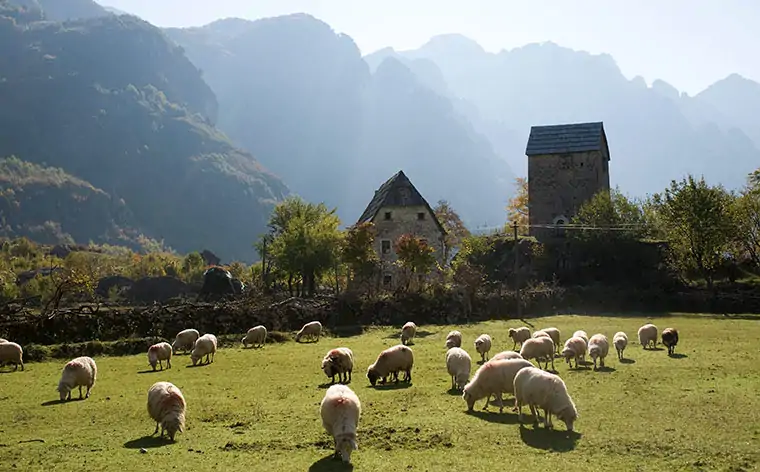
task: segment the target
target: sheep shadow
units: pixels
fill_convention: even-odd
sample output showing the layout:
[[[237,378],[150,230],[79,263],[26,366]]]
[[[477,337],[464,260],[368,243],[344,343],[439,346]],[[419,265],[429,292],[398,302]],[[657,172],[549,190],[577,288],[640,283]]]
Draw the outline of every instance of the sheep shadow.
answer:
[[[655,347],[653,348],[646,348],[643,350],[650,351],[664,351],[667,349],[659,347]]]
[[[58,399],[52,400],[47,401],[40,404],[42,406],[51,406],[73,402],[84,401],[85,399],[84,397],[80,399],[80,398],[72,396],[72,400],[62,400]]]
[[[160,437],[160,435],[147,435],[140,438],[131,440],[124,443],[123,447],[130,449],[139,449],[143,448],[147,449],[152,448],[156,448],[174,443],[169,439]]]
[[[374,386],[369,385],[368,388],[373,388],[376,390],[400,390],[410,388],[413,384],[410,382],[401,382],[397,383],[378,384]]]
[[[688,355],[681,353],[674,353],[669,355],[669,357],[673,359],[679,359],[688,358]]]
[[[334,385],[350,385],[352,381],[347,381],[349,382],[334,382],[336,383],[326,382],[318,385],[317,387],[320,389],[327,389]]]
[[[169,369],[160,370],[162,369],[156,369],[155,371],[151,369],[145,369],[147,370],[139,371],[138,370],[137,374],[144,374],[159,373],[164,371]]]
[[[612,367],[606,366],[600,366],[595,370],[596,372],[605,373],[611,373],[616,371],[616,369]]]
[[[413,339],[411,340],[409,344],[412,345],[414,344],[414,338],[426,338],[437,333],[428,331],[422,331],[418,330],[415,334]],[[385,339],[400,339],[402,333],[401,330],[398,331],[385,337]]]
[[[636,362],[634,359],[624,358],[623,359],[619,359],[619,362],[622,364],[635,364]]]
[[[577,441],[581,438],[581,434],[569,431],[548,429],[534,424],[533,428],[529,428],[522,424],[520,426],[520,437],[524,444],[533,448],[558,452],[567,452],[575,449]]]
[[[446,393],[451,396],[459,396],[461,397],[463,393],[462,390],[460,390],[455,388],[451,388],[447,390]]]
[[[583,360],[579,362],[577,363],[585,367],[593,366],[593,361]]]
[[[186,368],[199,368],[208,366],[214,363],[212,362],[208,363],[201,363],[193,365],[194,364],[189,364],[184,367]]]
[[[503,424],[510,425],[519,424],[519,415],[510,411],[512,407],[511,405],[505,405],[504,412],[499,414],[498,411],[478,410],[468,411],[467,414],[475,417],[481,420],[491,423]],[[491,406],[491,408],[498,408],[498,406]]]
[[[349,471],[353,470],[353,465],[344,462],[340,459],[336,458],[334,454],[330,454],[330,455],[318,460],[309,467],[309,472],[334,471]]]

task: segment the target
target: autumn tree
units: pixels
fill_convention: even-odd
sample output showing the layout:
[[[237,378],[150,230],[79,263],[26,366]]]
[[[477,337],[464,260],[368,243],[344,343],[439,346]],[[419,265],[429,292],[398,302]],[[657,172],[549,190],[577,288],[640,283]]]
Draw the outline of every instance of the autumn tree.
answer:
[[[341,249],[341,257],[343,261],[348,267],[351,272],[351,279],[361,283],[365,283],[369,281],[377,269],[379,259],[376,252],[373,247],[375,239],[375,228],[373,222],[364,222],[353,226],[346,231]]]
[[[453,208],[447,200],[439,200],[434,210],[435,215],[447,233],[444,240],[444,260],[448,261],[452,249],[460,247],[463,240],[470,236],[470,231],[466,228],[458,214]]]
[[[516,222],[518,226],[518,234],[525,235],[529,234],[528,197],[528,183],[527,178],[519,177],[515,179],[516,193],[510,200],[507,207],[507,215],[508,225],[512,226]]]
[[[410,276],[407,283],[407,289],[411,281],[430,272],[436,266],[435,250],[432,246],[428,245],[425,240],[410,234],[404,234],[398,238],[394,245],[394,249],[398,257],[397,264],[406,270]]]

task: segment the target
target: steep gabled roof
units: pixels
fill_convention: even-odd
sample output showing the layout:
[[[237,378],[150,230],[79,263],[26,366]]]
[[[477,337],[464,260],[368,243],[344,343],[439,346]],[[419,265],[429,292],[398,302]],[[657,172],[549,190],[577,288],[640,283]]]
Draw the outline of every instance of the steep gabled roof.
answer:
[[[432,216],[433,220],[442,233],[447,234],[445,230],[436,216],[433,210],[428,203],[403,172],[399,171],[379,187],[374,196],[357,222],[357,224],[373,220],[381,208],[385,207],[423,206],[427,208]]]
[[[604,150],[609,157],[609,150],[607,149],[606,138],[603,127],[603,122],[592,122],[590,123],[579,123],[531,127],[530,135],[525,152],[527,156],[547,154],[557,154]]]

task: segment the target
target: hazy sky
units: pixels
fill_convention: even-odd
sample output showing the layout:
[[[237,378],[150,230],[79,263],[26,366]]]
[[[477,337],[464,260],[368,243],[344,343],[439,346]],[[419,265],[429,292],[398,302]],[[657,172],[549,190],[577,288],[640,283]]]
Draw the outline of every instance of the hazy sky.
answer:
[[[552,41],[566,47],[597,53],[611,53],[626,77],[642,76],[649,82],[659,78],[692,95],[733,72],[760,82],[760,62],[757,58],[757,47],[760,43],[760,0],[531,0],[346,0],[103,0],[99,2],[137,15],[158,26],[199,26],[227,16],[254,19],[297,12],[309,13],[352,37],[364,55],[389,45],[399,50],[418,48],[432,36],[445,33],[460,33],[477,41],[487,50],[495,52],[534,42]]]

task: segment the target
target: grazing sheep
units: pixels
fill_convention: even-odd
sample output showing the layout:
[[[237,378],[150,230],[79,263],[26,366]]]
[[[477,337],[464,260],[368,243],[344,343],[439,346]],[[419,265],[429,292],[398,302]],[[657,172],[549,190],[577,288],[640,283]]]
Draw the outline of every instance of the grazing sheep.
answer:
[[[311,339],[315,339],[315,342],[318,342],[322,331],[322,324],[318,321],[313,321],[308,323],[304,324],[300,331],[296,334],[295,341],[300,342],[301,337],[307,337]]]
[[[85,398],[89,398],[90,392],[96,381],[97,377],[97,367],[95,362],[92,358],[85,356],[81,356],[70,361],[63,367],[57,390],[58,389],[61,401],[67,400],[71,400],[71,390],[75,387],[79,387],[79,398],[82,399],[82,387],[87,386]]]
[[[539,367],[541,367],[541,361],[543,358],[546,362],[545,368],[548,369],[549,362],[551,362],[552,370],[555,370],[554,363],[554,353],[555,351],[554,344],[550,337],[546,336],[541,336],[525,340],[522,345],[520,352],[521,357],[527,360],[536,359]]]
[[[627,347],[628,339],[627,335],[623,331],[615,333],[613,337],[613,345],[615,346],[619,361],[624,359],[623,351]]]
[[[579,337],[583,338],[586,344],[588,345],[589,339],[589,337],[586,332],[582,330],[578,330],[573,333],[572,337]],[[586,362],[585,361],[585,351],[582,357],[582,361]]]
[[[513,339],[513,351],[519,343],[521,346],[523,342],[531,338],[530,330],[526,327],[520,327],[518,328],[510,328],[508,332],[509,337]]]
[[[476,339],[474,343],[476,351],[480,353],[482,361],[485,362],[487,359],[487,355],[491,348],[492,342],[491,337],[487,334],[482,334]]]
[[[19,365],[21,366],[21,370],[24,371],[23,354],[23,349],[19,344],[7,341],[0,344],[0,365],[9,364],[14,364],[14,371],[17,370]]]
[[[161,428],[161,437],[167,432],[171,441],[174,441],[176,432],[183,432],[185,424],[186,402],[182,393],[176,386],[169,382],[161,381],[153,384],[148,391],[148,401],[147,406],[150,417],[156,422],[156,428],[153,434],[157,434],[159,430],[159,424]]]
[[[401,335],[401,343],[404,345],[410,344],[415,336],[417,328],[416,324],[410,321],[404,324],[402,328]]]
[[[577,369],[579,365],[579,360],[584,357],[587,349],[587,343],[582,337],[576,336],[569,339],[565,342],[564,347],[561,354],[572,369],[572,364],[571,360],[575,358],[575,368]]]
[[[163,366],[162,362],[164,359],[167,363],[167,369],[171,367],[172,350],[173,350],[172,346],[166,342],[162,342],[150,346],[148,350],[148,359],[153,371],[156,371],[156,364],[158,363],[163,371]]]
[[[445,345],[448,350],[454,347],[461,347],[462,341],[462,334],[459,330],[454,330],[449,332],[447,336]]]
[[[205,361],[207,365],[214,360],[215,353],[217,349],[217,338],[213,334],[207,333],[197,339],[191,353],[191,360],[194,367],[201,359],[205,355],[206,357]]]
[[[446,361],[447,371],[451,378],[451,389],[463,389],[469,379],[472,361],[470,355],[463,349],[459,347],[451,347],[446,354]]]
[[[511,359],[522,359],[522,357],[518,352],[512,351],[503,351],[495,355],[490,359],[491,361]]]
[[[320,406],[320,413],[325,431],[333,437],[335,442],[335,458],[340,457],[344,463],[350,463],[351,452],[358,449],[356,433],[361,413],[361,404],[357,395],[348,387],[344,385],[332,385],[326,392]]]
[[[523,405],[527,404],[530,408],[536,424],[538,423],[538,409],[544,409],[544,423],[546,428],[552,428],[551,414],[555,415],[566,424],[567,430],[572,432],[575,421],[579,416],[576,408],[567,390],[565,383],[558,375],[543,371],[534,367],[527,367],[516,373],[514,380],[515,405],[521,422],[523,418],[522,411]]]
[[[245,337],[241,341],[243,345],[247,348],[249,343],[253,345],[253,347],[263,347],[265,343],[267,335],[267,331],[266,327],[262,325],[258,325],[248,330]]]
[[[180,350],[187,352],[192,350],[195,342],[200,336],[198,330],[190,328],[180,331],[176,336],[172,346],[174,353],[176,353]]]
[[[656,347],[658,330],[656,326],[650,323],[651,324],[646,324],[640,327],[638,331],[638,335],[639,341],[643,348],[648,349],[650,342],[653,349]]]
[[[339,382],[344,383],[350,382],[353,368],[353,353],[351,349],[344,347],[340,347],[329,351],[322,360],[321,368],[327,376],[332,378],[331,383],[335,383],[335,376],[339,375]]]
[[[552,327],[548,327],[550,328],[545,328],[535,332],[532,337],[534,338],[541,333],[545,333],[551,338],[554,343],[557,355],[559,353],[561,338],[559,329]]]
[[[609,343],[607,337],[602,334],[595,334],[590,339],[588,345],[588,352],[594,363],[594,370],[597,370],[597,359],[599,359],[599,366],[604,368],[604,358],[608,355],[609,347]]]
[[[662,333],[662,344],[668,348],[668,355],[673,355],[679,339],[678,332],[675,328],[665,328]]]
[[[375,386],[378,379],[381,379],[381,384],[385,384],[388,376],[392,374],[396,383],[399,382],[398,375],[399,371],[403,371],[405,375],[404,381],[411,382],[411,371],[413,367],[414,360],[413,351],[408,347],[400,344],[389,348],[380,353],[375,362],[368,367],[367,376],[372,386]]]
[[[0,338],[0,343],[7,343],[8,341],[6,339]]]
[[[484,364],[478,369],[470,382],[465,385],[462,398],[466,401],[468,407],[468,411],[473,411],[475,402],[482,398],[486,398],[486,402],[483,408],[485,410],[489,407],[490,397],[493,393],[498,401],[500,413],[503,411],[503,402],[502,393],[514,393],[513,381],[515,376],[519,370],[533,366],[530,362],[524,359],[507,359],[505,360],[489,361]]]

